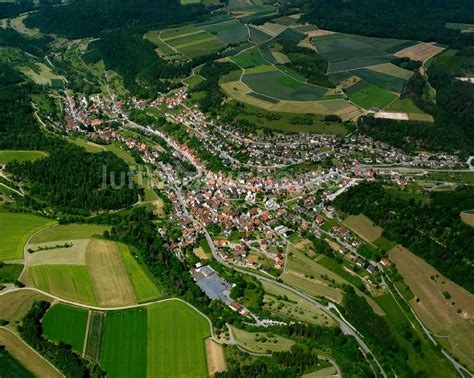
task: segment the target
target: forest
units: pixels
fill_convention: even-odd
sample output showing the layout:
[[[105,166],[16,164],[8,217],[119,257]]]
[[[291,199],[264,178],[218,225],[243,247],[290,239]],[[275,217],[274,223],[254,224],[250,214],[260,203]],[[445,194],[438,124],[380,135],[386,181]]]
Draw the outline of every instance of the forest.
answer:
[[[342,32],[375,37],[417,40],[431,42],[433,41],[455,47],[474,45],[474,33],[462,33],[458,31],[445,28],[446,22],[474,23],[474,3],[470,0],[421,0],[417,1],[409,0],[356,0],[352,1],[338,0],[311,0],[309,4],[297,0],[296,3],[301,3],[308,14],[303,16],[303,20],[317,25],[321,28]]]
[[[21,323],[18,327],[18,331],[22,339],[59,369],[67,377],[105,377],[105,373],[98,365],[91,361],[83,359],[76,353],[72,351],[71,347],[63,343],[56,344],[47,340],[43,335],[43,330],[41,320],[50,306],[48,302],[44,301],[34,302],[30,309],[23,318]]]
[[[29,16],[24,22],[27,27],[37,28],[46,33],[54,33],[71,39],[98,36],[101,32],[128,27],[153,28],[204,20],[209,10],[201,4],[193,4],[181,6],[179,0],[123,0],[119,1],[111,0],[72,0],[69,4],[57,7],[49,6]]]
[[[363,183],[349,190],[334,201],[334,205],[345,213],[357,215],[363,213],[384,229],[383,237],[401,244],[425,260],[447,277],[472,293],[474,292],[474,269],[472,251],[474,243],[474,229],[462,222],[459,215],[462,210],[470,209],[473,204],[473,190],[463,188],[444,194],[432,193],[429,203],[418,201],[413,198],[407,199],[399,195],[396,189],[386,189],[380,184]]]

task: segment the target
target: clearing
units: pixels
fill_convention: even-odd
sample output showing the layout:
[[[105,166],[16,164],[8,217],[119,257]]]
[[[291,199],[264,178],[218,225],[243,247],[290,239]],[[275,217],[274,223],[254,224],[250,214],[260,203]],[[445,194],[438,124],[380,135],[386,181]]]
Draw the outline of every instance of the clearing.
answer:
[[[6,164],[14,160],[21,162],[26,161],[31,161],[39,159],[48,155],[42,151],[22,151],[6,150],[2,150],[0,153],[0,165]]]
[[[382,228],[374,224],[369,218],[362,214],[356,215],[351,215],[343,221],[343,225],[349,228],[359,235],[361,238],[370,243],[372,243],[376,240],[381,236],[383,232]]]

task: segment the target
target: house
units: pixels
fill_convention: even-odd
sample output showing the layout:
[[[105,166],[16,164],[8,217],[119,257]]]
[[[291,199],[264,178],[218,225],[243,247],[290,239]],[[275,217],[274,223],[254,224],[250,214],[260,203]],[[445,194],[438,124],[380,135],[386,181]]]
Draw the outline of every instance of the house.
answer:
[[[383,266],[388,266],[392,263],[386,258],[383,258],[380,260],[380,264]]]
[[[375,265],[369,264],[366,270],[370,273],[373,274],[377,272],[377,267]]]
[[[317,215],[315,219],[315,221],[318,226],[322,226],[325,222],[325,220],[322,216],[318,215]]]
[[[365,263],[363,259],[359,257],[357,257],[355,261],[355,265],[360,268],[362,268],[363,267]]]

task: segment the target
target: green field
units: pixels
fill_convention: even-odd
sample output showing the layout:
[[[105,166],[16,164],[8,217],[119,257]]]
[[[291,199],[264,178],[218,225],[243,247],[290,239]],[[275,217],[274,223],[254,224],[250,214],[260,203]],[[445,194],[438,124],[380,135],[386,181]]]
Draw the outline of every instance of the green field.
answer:
[[[408,98],[402,98],[404,99],[399,99],[392,103],[387,109],[387,111],[407,113],[410,119],[412,120],[428,122],[433,122],[433,117],[430,115],[424,112],[416,106],[412,99]]]
[[[0,346],[0,377],[11,378],[15,378],[19,377],[24,378],[32,378],[35,376],[29,371],[16,359],[2,346]]]
[[[42,265],[38,266],[33,266],[29,268],[28,273],[29,278],[36,287],[59,297],[74,301],[78,301],[82,303],[92,304],[96,304],[96,300],[91,281],[86,266],[80,265]]]
[[[267,64],[261,55],[260,50],[256,47],[246,50],[238,55],[233,57],[232,60],[242,68],[249,68],[263,65]]]
[[[101,356],[101,366],[106,370],[109,377],[143,377],[147,376],[147,308],[138,308],[134,309],[117,311],[107,313],[106,317]]]
[[[250,40],[255,43],[260,44],[269,40],[273,38],[271,35],[264,32],[258,29],[253,27],[249,27],[250,33]]]
[[[82,353],[83,349],[88,315],[88,311],[80,308],[62,304],[57,304],[50,308],[47,312],[42,322],[44,334],[50,340],[57,342],[61,341],[72,346],[73,350]]]
[[[161,295],[160,291],[148,276],[142,268],[139,263],[131,253],[128,247],[121,243],[117,243],[119,247],[119,251],[121,255],[134,290],[139,303],[148,301],[159,298]]]
[[[101,358],[101,365],[107,372],[110,377],[148,376],[157,377],[207,377],[206,357],[204,347],[204,341],[210,334],[208,321],[186,304],[179,301],[167,301],[142,308],[110,312],[106,314],[105,328]]]
[[[248,38],[248,33],[247,28],[243,25],[237,20],[232,19],[217,23],[202,26],[202,30],[203,29],[213,34],[216,34],[218,38],[229,44],[237,44],[243,41]]]
[[[193,75],[183,80],[183,83],[187,85],[192,88],[203,82],[205,79],[201,76],[197,75]]]
[[[46,156],[46,153],[41,151],[20,151],[6,150],[2,150],[0,153],[0,165],[9,163],[14,160],[16,160],[20,162],[27,161],[37,160],[38,159]]]
[[[168,33],[162,33],[160,38],[168,44],[177,50],[182,54],[191,58],[208,54],[219,50],[225,47],[226,44],[215,36],[207,31],[196,28],[189,29],[181,28],[186,30],[174,29],[175,32],[171,31]]]
[[[374,108],[382,109],[384,108],[397,99],[397,96],[363,80],[361,80],[346,90],[350,100],[355,104],[365,109],[369,109]]]
[[[401,93],[403,90],[407,82],[407,80],[403,78],[386,74],[387,73],[378,72],[364,68],[352,71],[355,75],[364,80],[374,85],[391,92]]]
[[[23,247],[27,240],[34,232],[54,223],[52,220],[28,214],[0,212],[0,230],[2,230],[0,249],[0,261],[20,259],[23,257]]]
[[[30,241],[31,244],[36,244],[57,241],[88,239],[95,235],[101,235],[106,230],[110,230],[109,226],[96,225],[92,224],[69,224],[67,225],[60,225],[46,229],[46,230],[34,236]]]

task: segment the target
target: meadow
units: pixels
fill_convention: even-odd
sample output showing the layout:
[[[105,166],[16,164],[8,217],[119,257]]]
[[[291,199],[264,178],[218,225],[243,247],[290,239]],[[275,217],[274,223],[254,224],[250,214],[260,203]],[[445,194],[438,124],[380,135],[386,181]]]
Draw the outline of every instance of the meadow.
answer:
[[[397,96],[394,94],[384,90],[366,81],[361,80],[346,90],[350,100],[355,104],[360,107],[366,109],[376,108],[381,109],[385,108],[397,99]]]
[[[359,235],[363,239],[371,243],[372,243],[380,237],[382,236],[383,230],[382,228],[376,225],[368,218],[365,215],[361,214],[356,216],[355,215],[351,215],[344,220],[343,225],[349,228]]]
[[[11,283],[15,282],[18,278],[23,268],[23,265],[19,264],[6,264],[0,263],[0,283]]]
[[[61,341],[72,346],[72,349],[79,353],[82,353],[83,349],[88,316],[88,311],[84,309],[63,304],[57,304],[50,308],[47,312],[42,321],[42,323],[44,334],[47,338],[55,342],[59,342]]]
[[[14,160],[21,162],[26,161],[33,161],[41,158],[47,156],[46,152],[40,151],[25,151],[15,150],[17,151],[11,150],[2,150],[0,153],[0,165],[6,164]]]
[[[277,352],[288,351],[295,343],[294,341],[281,336],[262,332],[248,332],[231,326],[232,334],[239,345],[250,352],[263,354],[270,352]]]
[[[28,370],[4,348],[0,347],[0,377],[13,377],[32,378],[35,376]]]
[[[404,99],[399,99],[392,103],[386,110],[393,112],[399,112],[406,113],[410,119],[415,121],[430,122],[434,121],[432,116],[424,112],[416,106],[416,104],[409,98],[402,98]]]
[[[89,239],[95,235],[100,235],[106,230],[110,230],[110,226],[106,226],[90,224],[70,224],[66,225],[60,225],[53,227],[47,229],[39,233],[33,237],[30,241],[31,244],[37,244],[58,241],[62,241],[84,239]]]
[[[265,65],[266,63],[262,56],[258,47],[254,47],[244,51],[233,57],[232,59],[236,64],[245,69],[258,66]]]
[[[20,259],[23,259],[23,247],[29,237],[37,231],[54,223],[52,220],[34,215],[28,214],[11,213],[0,211],[0,230],[2,230],[2,242],[0,245],[0,261]]]

